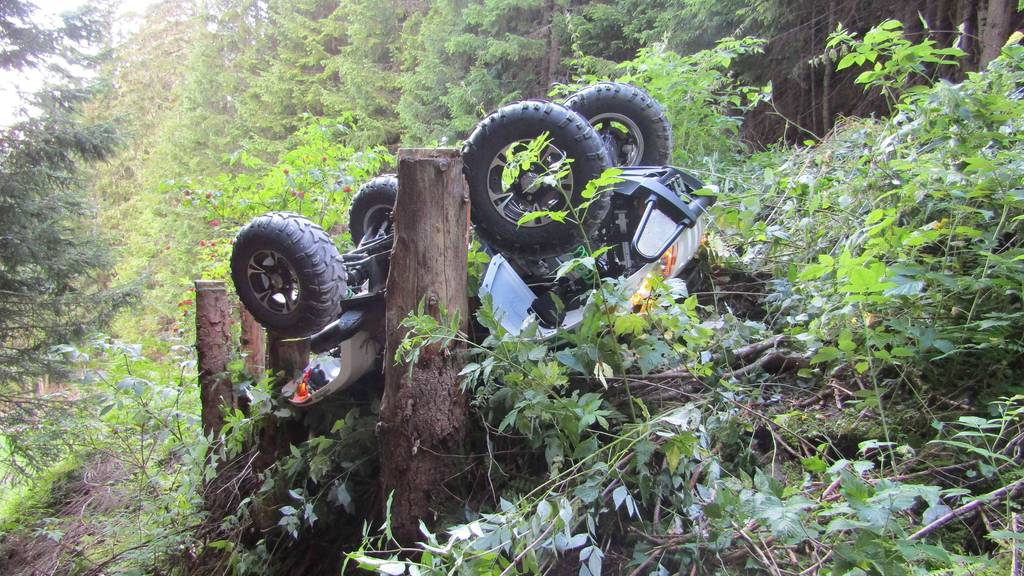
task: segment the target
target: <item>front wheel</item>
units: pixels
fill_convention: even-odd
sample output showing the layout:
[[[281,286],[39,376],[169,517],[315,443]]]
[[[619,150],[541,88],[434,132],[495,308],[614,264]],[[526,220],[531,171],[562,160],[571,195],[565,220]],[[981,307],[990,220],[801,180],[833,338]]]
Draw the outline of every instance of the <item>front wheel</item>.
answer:
[[[270,331],[286,337],[302,337],[313,333],[340,316],[342,301],[346,294],[345,270],[339,252],[331,239],[322,228],[301,215],[284,212],[273,212],[258,217],[240,230],[235,240],[231,257],[231,276],[240,300],[257,321]]]
[[[478,236],[491,247],[505,253],[539,257],[563,254],[581,243],[584,235],[593,233],[610,207],[610,195],[602,194],[577,215],[580,222],[559,222],[549,217],[534,220],[520,225],[519,220],[527,213],[545,211],[571,211],[579,208],[584,201],[582,194],[588,182],[597,177],[611,165],[601,139],[583,117],[560,105],[548,101],[530,100],[508,105],[496,111],[483,120],[466,140],[463,148],[464,170],[468,182],[472,217]],[[536,158],[528,165],[516,164],[516,154],[547,133],[546,145],[536,151]]]

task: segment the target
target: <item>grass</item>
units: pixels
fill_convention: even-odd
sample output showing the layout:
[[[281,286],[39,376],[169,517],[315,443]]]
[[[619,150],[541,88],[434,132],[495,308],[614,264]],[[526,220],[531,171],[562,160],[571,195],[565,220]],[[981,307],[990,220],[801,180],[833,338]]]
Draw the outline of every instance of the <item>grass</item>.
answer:
[[[75,456],[70,456],[41,472],[26,484],[0,484],[0,532],[7,533],[24,530],[48,515],[64,495],[67,487],[81,473],[82,459]]]

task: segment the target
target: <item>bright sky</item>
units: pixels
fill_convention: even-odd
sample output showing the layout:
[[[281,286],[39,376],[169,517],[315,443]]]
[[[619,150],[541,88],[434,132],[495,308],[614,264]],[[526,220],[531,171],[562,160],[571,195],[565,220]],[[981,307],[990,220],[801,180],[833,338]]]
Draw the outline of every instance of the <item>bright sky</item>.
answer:
[[[37,70],[19,71],[0,70],[0,127],[10,125],[17,117],[17,113],[24,101],[24,95],[31,94],[43,86],[44,74]],[[35,0],[31,2],[37,7],[35,20],[40,24],[45,25],[58,23],[60,14],[73,10],[85,4],[88,0]],[[130,13],[139,13],[158,0],[122,0],[118,9],[118,15],[124,16]]]

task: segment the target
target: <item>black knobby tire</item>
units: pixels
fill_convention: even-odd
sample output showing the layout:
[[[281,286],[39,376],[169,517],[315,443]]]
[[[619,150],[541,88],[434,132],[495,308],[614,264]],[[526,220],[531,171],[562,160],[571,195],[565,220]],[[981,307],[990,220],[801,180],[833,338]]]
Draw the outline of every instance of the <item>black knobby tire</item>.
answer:
[[[521,226],[506,213],[500,212],[489,191],[496,184],[494,172],[500,180],[500,167],[492,171],[492,164],[511,144],[532,140],[547,132],[553,149],[571,159],[572,190],[567,199],[576,207],[583,202],[582,192],[587,182],[599,176],[611,164],[602,141],[584,118],[559,104],[537,100],[527,100],[502,107],[480,122],[464,143],[463,152],[464,172],[468,182],[471,205],[471,215],[477,234],[484,243],[499,251],[533,257],[543,257],[564,254],[583,242],[582,234],[594,232],[610,207],[610,194],[602,194],[590,205],[583,218],[582,227],[575,223],[550,221]]]
[[[257,217],[240,230],[235,240],[231,257],[231,275],[239,298],[256,320],[270,331],[286,337],[302,337],[313,333],[340,316],[342,299],[346,296],[345,269],[338,250],[329,236],[322,228],[301,215],[283,212],[274,212]]]
[[[585,117],[593,124],[608,146],[613,163],[620,166],[638,165],[647,166],[659,166],[669,164],[672,152],[672,134],[671,125],[661,105],[642,89],[626,83],[603,82],[588,87],[570,96],[565,105]]]
[[[398,190],[398,184],[397,177],[393,174],[385,174],[372,179],[359,188],[352,201],[349,214],[349,226],[353,243],[358,245],[368,231],[378,229],[381,224],[390,222]]]

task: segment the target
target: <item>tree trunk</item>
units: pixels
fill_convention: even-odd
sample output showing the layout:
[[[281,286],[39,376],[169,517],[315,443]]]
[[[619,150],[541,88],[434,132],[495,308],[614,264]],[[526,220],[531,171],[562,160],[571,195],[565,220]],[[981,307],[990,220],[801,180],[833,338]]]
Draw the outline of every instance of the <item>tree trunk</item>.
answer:
[[[978,49],[979,42],[977,38],[978,30],[978,0],[960,0],[957,20],[962,25],[963,31],[961,49],[968,54],[963,60],[963,72],[976,70],[980,55]]]
[[[555,25],[557,14],[557,3],[553,0],[548,0],[545,7],[545,19],[547,23],[546,50],[543,66],[543,73],[541,78],[540,95],[545,96],[553,83],[557,82],[557,76],[561,61],[561,49],[559,33]]]
[[[1013,10],[1017,0],[989,0],[985,18],[984,28],[982,32],[982,47],[979,67],[984,68],[990,62],[999,56],[1002,48],[1010,34],[1013,16]]]
[[[290,453],[290,446],[301,442],[306,439],[306,431],[301,421],[296,417],[279,417],[271,414],[270,421],[262,428],[258,444],[259,453],[253,465],[258,472],[264,470],[282,457]],[[270,332],[267,337],[268,343],[268,367],[275,376],[275,390],[279,389],[301,373],[308,361],[309,353],[309,338],[287,339]]]
[[[415,366],[394,362],[394,353],[406,332],[399,323],[423,301],[426,313],[436,317],[458,314],[462,331],[467,323],[467,226],[468,194],[459,153],[452,149],[404,149],[399,151],[398,177],[399,191],[394,214],[396,235],[387,286],[386,318],[385,387],[378,427],[384,493],[392,496],[392,530],[398,541],[409,544],[417,539],[419,521],[433,522],[431,507],[444,492],[443,484],[451,475],[453,459],[461,449],[467,412],[466,400],[459,387],[459,356],[436,346],[423,350]]]
[[[832,83],[833,71],[834,63],[831,57],[831,50],[825,47],[825,55],[823,59],[824,66],[822,88],[822,126],[819,134],[826,135],[830,131],[834,123],[831,103]],[[828,8],[828,26],[825,37],[825,44],[827,44],[828,34],[831,34],[836,28],[836,0],[830,0]]]
[[[945,48],[949,46],[955,32],[954,15],[955,10],[953,0],[934,0],[932,12],[930,19],[930,24],[933,30],[933,37],[939,47]]]
[[[201,419],[204,435],[218,434],[224,423],[222,411],[223,407],[234,408],[236,404],[233,384],[227,372],[227,367],[231,350],[230,327],[231,318],[226,289],[222,281],[196,280],[195,284],[196,296],[196,322],[197,334],[196,339],[201,406]]]

